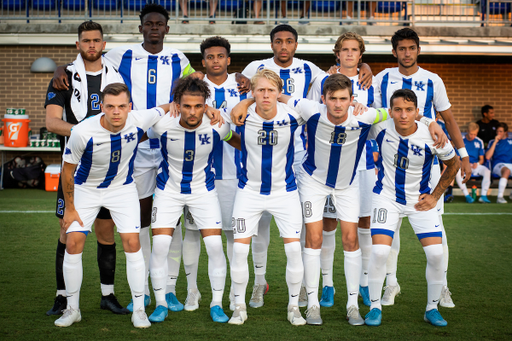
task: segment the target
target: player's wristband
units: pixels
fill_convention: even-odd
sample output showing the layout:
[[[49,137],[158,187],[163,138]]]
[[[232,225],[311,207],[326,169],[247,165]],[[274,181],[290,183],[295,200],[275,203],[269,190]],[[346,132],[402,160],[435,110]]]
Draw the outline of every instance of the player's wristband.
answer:
[[[429,126],[433,121],[434,123],[434,120],[428,118],[424,116],[420,119],[420,122],[427,126],[428,128]]]
[[[465,147],[463,147],[458,149],[459,157],[460,155],[461,159],[467,157],[468,157],[468,153]]]
[[[232,138],[232,130],[229,131],[229,132],[223,140],[227,142],[228,141]]]

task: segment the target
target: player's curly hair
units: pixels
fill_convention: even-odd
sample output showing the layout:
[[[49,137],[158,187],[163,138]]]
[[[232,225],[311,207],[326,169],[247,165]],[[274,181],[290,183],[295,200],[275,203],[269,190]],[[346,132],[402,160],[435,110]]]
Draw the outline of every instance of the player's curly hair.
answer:
[[[419,49],[420,43],[419,37],[415,31],[409,28],[404,28],[395,32],[391,39],[393,49],[396,50],[399,42],[403,40],[408,39],[415,41],[416,44]]]
[[[282,92],[283,82],[281,78],[274,71],[267,69],[263,69],[261,70],[260,70],[252,77],[250,81],[251,85],[251,90],[254,91],[256,87],[257,83],[260,78],[265,78],[269,81],[275,86],[276,86],[278,90],[278,94]]]
[[[91,21],[84,21],[78,28],[78,38],[80,39],[82,32],[89,31],[100,31],[102,37],[103,37],[103,33],[102,26],[98,23]]]
[[[327,95],[336,91],[341,90],[348,89],[350,97],[352,96],[352,84],[349,78],[344,75],[340,74],[333,74],[326,79],[323,86],[323,92],[324,96],[328,96]]]
[[[206,100],[210,95],[210,91],[207,83],[200,79],[193,77],[187,77],[178,80],[175,85],[173,92],[173,101],[180,105],[182,96],[186,93],[190,93],[201,96]]]
[[[403,101],[413,102],[415,108],[417,108],[417,97],[415,93],[412,90],[408,89],[399,89],[394,92],[389,101],[391,109],[393,108],[394,104],[394,99],[397,98],[402,98],[405,100]]]
[[[341,50],[343,42],[347,40],[355,40],[358,42],[361,55],[365,52],[365,46],[363,38],[358,34],[354,32],[347,32],[343,34],[337,39],[333,51],[336,57],[336,63],[340,63],[339,59],[337,56],[338,54]]]
[[[213,36],[215,37],[210,37],[206,39],[200,44],[200,48],[201,54],[204,60],[204,58],[205,50],[212,47],[223,47],[225,48],[227,52],[227,56],[229,56],[230,52],[230,44],[228,40],[222,37],[218,36]]]
[[[127,96],[129,101],[131,100],[130,92],[127,86],[123,83],[118,82],[120,83],[112,83],[106,86],[101,93],[101,99],[103,102],[103,100],[106,95],[119,96],[122,92],[126,93]]]
[[[140,17],[141,25],[143,25],[143,20],[144,16],[150,13],[157,13],[162,14],[165,18],[166,25],[169,19],[169,14],[167,10],[161,5],[156,3],[147,3],[142,9],[139,16]]]
[[[296,30],[291,26],[287,24],[281,24],[277,26],[270,32],[271,43],[272,42],[276,33],[284,31],[290,32],[295,36],[295,40],[297,43],[298,39],[298,34]]]

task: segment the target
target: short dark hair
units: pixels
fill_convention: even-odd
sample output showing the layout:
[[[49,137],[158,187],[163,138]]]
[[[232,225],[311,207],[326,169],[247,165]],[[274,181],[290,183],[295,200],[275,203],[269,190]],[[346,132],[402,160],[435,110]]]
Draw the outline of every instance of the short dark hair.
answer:
[[[200,44],[200,48],[201,54],[204,60],[204,58],[205,50],[212,47],[224,47],[227,52],[228,57],[230,53],[230,44],[228,40],[222,37],[218,36],[214,36],[206,39]]]
[[[162,14],[165,18],[166,25],[169,19],[169,14],[167,10],[161,5],[156,3],[147,3],[142,9],[139,16],[140,17],[141,25],[143,25],[143,20],[144,16],[150,13],[157,13]]]
[[[504,132],[508,132],[508,125],[504,122],[500,122],[498,126],[498,128],[501,127],[504,129]]]
[[[394,103],[394,99],[398,98],[402,98],[405,100],[403,101],[413,102],[415,108],[417,108],[417,97],[415,93],[412,90],[408,89],[397,89],[393,94],[390,99],[390,107],[393,108]]]
[[[112,83],[106,86],[101,93],[101,99],[103,102],[103,100],[106,95],[119,96],[122,92],[126,93],[129,102],[131,99],[130,92],[127,86],[123,83],[117,82],[119,83]]]
[[[98,23],[91,21],[84,21],[78,28],[78,38],[80,39],[82,32],[89,31],[100,31],[102,37],[103,37],[103,33],[102,26]]]
[[[191,93],[195,94],[202,96],[206,100],[210,96],[210,92],[208,84],[204,81],[200,79],[193,77],[187,77],[178,80],[173,91],[173,101],[178,104],[180,104],[182,96],[186,93]]]
[[[488,110],[493,110],[494,108],[490,105],[483,105],[481,109],[481,114],[483,118],[484,114],[484,113],[488,113],[490,111]]]
[[[272,42],[276,33],[284,31],[290,32],[295,36],[295,40],[297,43],[298,39],[298,34],[296,30],[291,26],[287,24],[281,24],[277,26],[270,32],[271,43]]]
[[[342,74],[333,74],[326,79],[323,85],[323,94],[327,97],[329,93],[332,93],[336,91],[341,90],[348,89],[350,97],[352,94],[352,84],[349,78]]]
[[[395,32],[391,39],[393,49],[396,50],[399,42],[406,39],[414,40],[419,49],[420,43],[419,37],[415,31],[409,28],[404,28]]]

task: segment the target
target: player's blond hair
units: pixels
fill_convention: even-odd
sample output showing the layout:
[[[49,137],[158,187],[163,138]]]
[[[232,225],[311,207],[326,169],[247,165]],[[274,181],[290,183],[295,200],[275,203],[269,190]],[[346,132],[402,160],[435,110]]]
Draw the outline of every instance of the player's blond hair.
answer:
[[[476,130],[479,130],[479,125],[477,123],[473,122],[471,122],[470,124],[469,122],[468,128],[468,132],[472,132]]]
[[[281,93],[282,89],[282,81],[280,77],[273,71],[268,69],[262,69],[257,72],[251,79],[251,90],[254,91],[256,87],[257,83],[260,78],[265,78],[269,81],[275,86],[277,87],[278,91],[278,93]]]
[[[347,40],[355,40],[359,43],[359,47],[361,55],[365,52],[365,46],[363,38],[358,34],[354,32],[347,32],[343,34],[337,39],[333,51],[336,57],[336,62],[338,63],[340,62],[338,57],[337,56],[338,54],[341,50],[343,42]]]

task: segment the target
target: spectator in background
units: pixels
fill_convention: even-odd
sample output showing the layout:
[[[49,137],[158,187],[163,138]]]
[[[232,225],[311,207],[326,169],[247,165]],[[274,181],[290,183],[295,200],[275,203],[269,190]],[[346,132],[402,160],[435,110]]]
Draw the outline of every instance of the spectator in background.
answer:
[[[494,119],[494,108],[489,105],[484,105],[481,109],[482,119],[476,122],[479,126],[480,129],[477,136],[484,141],[485,146],[493,139],[494,139],[497,133],[497,129],[499,125],[498,121]]]
[[[485,154],[486,159],[491,160],[491,168],[493,174],[500,177],[498,191],[497,203],[507,204],[507,202],[503,197],[506,186],[510,175],[512,171],[512,139],[508,138],[508,125],[505,123],[500,123],[496,131],[496,135],[495,139],[489,142],[489,147]],[[512,199],[512,195],[508,198]]]

